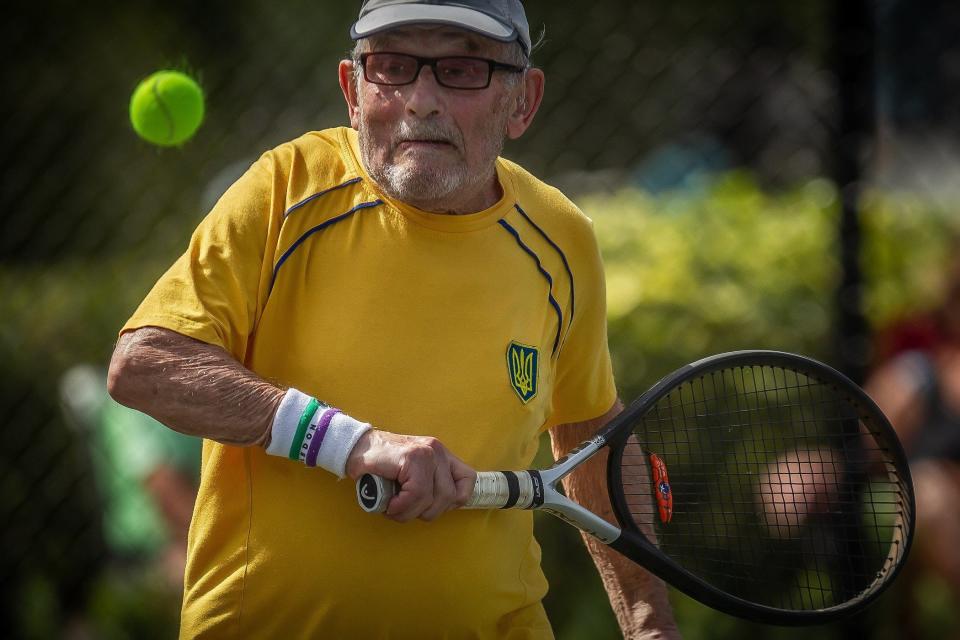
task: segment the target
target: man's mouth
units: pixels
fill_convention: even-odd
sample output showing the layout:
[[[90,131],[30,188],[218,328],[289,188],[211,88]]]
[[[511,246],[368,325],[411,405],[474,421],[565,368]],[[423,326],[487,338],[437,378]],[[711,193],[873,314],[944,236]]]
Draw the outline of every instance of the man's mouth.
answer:
[[[447,140],[433,139],[409,139],[405,140],[401,140],[396,146],[400,149],[414,149],[419,148],[423,149],[432,148],[452,148],[453,144]]]

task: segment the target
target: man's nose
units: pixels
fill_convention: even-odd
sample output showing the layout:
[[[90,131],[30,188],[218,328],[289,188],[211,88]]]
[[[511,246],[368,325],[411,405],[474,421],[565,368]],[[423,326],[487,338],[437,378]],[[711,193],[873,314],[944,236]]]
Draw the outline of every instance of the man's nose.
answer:
[[[423,118],[440,114],[443,107],[442,93],[444,89],[437,81],[432,69],[425,64],[420,70],[417,77],[409,87],[406,103],[406,110],[412,115]]]

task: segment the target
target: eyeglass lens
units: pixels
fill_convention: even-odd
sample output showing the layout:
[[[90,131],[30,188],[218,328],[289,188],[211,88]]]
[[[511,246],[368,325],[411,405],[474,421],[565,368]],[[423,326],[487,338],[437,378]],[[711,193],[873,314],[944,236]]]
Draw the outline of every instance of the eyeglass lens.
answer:
[[[449,88],[484,88],[490,83],[491,65],[489,61],[480,58],[460,57],[446,57],[434,59],[420,59],[402,54],[384,53],[370,53],[365,57],[364,64],[365,77],[370,82],[389,85],[402,85],[414,82],[423,66],[431,66],[438,83]]]

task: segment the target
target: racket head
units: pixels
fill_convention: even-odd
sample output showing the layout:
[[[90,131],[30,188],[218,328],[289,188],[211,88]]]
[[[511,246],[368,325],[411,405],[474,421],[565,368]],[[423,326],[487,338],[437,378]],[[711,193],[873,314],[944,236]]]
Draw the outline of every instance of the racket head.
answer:
[[[908,554],[915,525],[914,495],[906,458],[892,426],[870,397],[843,374],[810,358],[777,351],[740,351],[712,356],[686,366],[662,379],[609,424],[602,434],[610,441],[607,489],[623,534],[612,546],[708,606],[755,621],[789,625],[822,623],[864,608],[893,581]]]

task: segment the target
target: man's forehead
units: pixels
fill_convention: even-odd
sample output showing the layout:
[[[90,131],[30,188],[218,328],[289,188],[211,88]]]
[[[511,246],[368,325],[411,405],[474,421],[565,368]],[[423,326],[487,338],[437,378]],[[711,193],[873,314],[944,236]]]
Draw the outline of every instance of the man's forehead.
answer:
[[[370,37],[369,47],[383,48],[404,45],[418,45],[435,44],[458,47],[469,53],[490,53],[500,51],[506,44],[465,29],[443,25],[406,25],[376,34]]]

